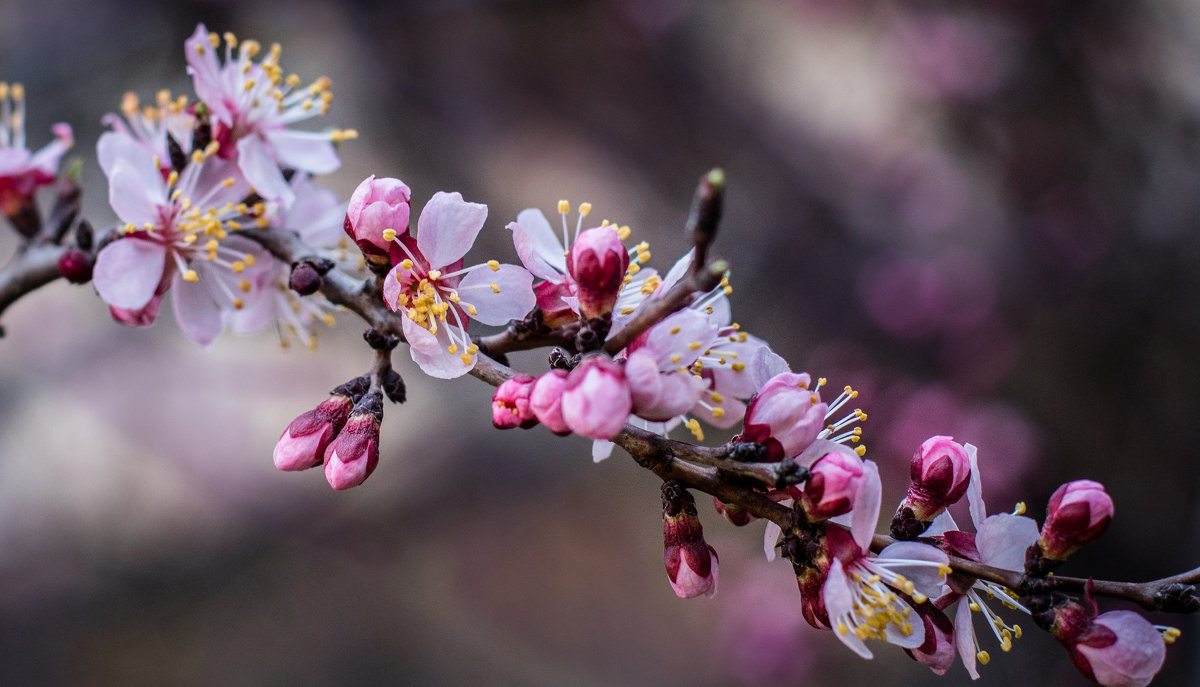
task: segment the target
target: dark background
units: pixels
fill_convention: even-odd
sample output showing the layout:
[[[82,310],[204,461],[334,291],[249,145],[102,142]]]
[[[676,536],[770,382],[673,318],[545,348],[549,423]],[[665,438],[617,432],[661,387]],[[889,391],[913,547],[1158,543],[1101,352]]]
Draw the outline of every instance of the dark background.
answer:
[[[726,168],[730,195],[716,251],[732,261],[735,317],[800,369],[861,389],[867,443],[885,478],[885,504],[901,498],[911,451],[932,433],[978,444],[992,511],[1026,500],[1035,518],[1058,483],[1082,477],[1103,481],[1118,507],[1110,531],[1062,572],[1141,581],[1196,567],[1200,240],[1200,6],[1191,1],[982,0],[969,2],[595,0],[590,2],[190,3],[7,0],[0,8],[0,78],[27,85],[30,145],[44,144],[52,121],[71,122],[85,166],[87,214],[98,226],[113,220],[93,151],[101,120],[129,89],[149,100],[160,87],[190,93],[181,44],[197,24],[284,45],[282,66],[308,80],[327,73],[336,96],[331,114],[313,126],[357,127],[362,137],[342,146],[344,168],[324,181],[345,198],[366,174],[402,177],[414,190],[414,212],[438,189],[490,205],[489,224],[473,256],[515,260],[505,226],[521,208],[584,200],[652,243],[654,265],[664,269],[687,247],[681,230],[696,179],[712,165]],[[58,284],[29,296],[6,313],[0,367],[0,683],[15,685],[281,685],[285,684],[702,685],[967,684],[961,665],[940,679],[884,644],[873,662],[860,661],[830,635],[804,627],[790,566],[761,559],[761,525],[735,530],[702,506],[709,541],[721,552],[721,591],[714,600],[678,601],[663,576],[657,480],[621,455],[594,467],[586,442],[537,429],[496,436],[487,419],[488,388],[472,379],[437,383],[400,356],[411,402],[387,409],[379,470],[361,489],[333,494],[318,473],[278,474],[268,456],[283,426],[370,362],[349,314],[315,352],[280,352],[271,336],[223,338],[202,352],[181,337],[168,313],[148,332],[115,326],[90,288]],[[1012,656],[981,635],[993,659],[979,684],[1085,684],[1056,643],[1026,622]],[[1156,685],[1196,684],[1199,625],[1189,618],[1161,618],[1184,629]],[[533,372],[545,363],[531,354],[513,361]]]

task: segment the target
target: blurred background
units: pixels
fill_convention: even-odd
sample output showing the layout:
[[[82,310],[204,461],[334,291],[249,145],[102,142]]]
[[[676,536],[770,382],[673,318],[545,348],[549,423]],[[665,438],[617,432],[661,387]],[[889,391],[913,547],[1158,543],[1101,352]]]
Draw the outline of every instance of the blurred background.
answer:
[[[333,111],[315,126],[357,127],[361,137],[342,146],[343,170],[322,180],[345,198],[365,175],[399,176],[413,188],[414,212],[438,189],[490,205],[489,225],[473,256],[516,259],[505,225],[525,206],[552,212],[558,198],[593,202],[595,215],[630,224],[664,269],[687,248],[682,229],[696,180],[712,165],[726,168],[730,191],[717,251],[733,263],[734,316],[800,369],[860,389],[869,455],[882,466],[888,505],[906,489],[908,458],[926,436],[942,433],[979,445],[988,504],[996,512],[1024,499],[1038,519],[1053,488],[1073,478],[1102,480],[1118,505],[1110,531],[1061,572],[1141,581],[1200,565],[1195,445],[1200,444],[1200,5],[1190,0],[1010,0],[879,2],[864,0],[670,0],[179,3],[126,0],[6,0],[0,7],[0,79],[26,83],[31,146],[47,142],[51,122],[71,122],[85,167],[85,213],[98,227],[114,220],[93,151],[103,113],[117,110],[123,93],[190,92],[181,45],[197,24],[282,45],[286,71],[333,78]],[[116,326],[91,288],[54,283],[5,312],[0,365],[0,680],[4,685],[879,685],[969,684],[960,664],[940,680],[890,646],[868,663],[802,621],[791,566],[762,560],[761,524],[733,529],[699,499],[708,540],[721,553],[721,591],[713,600],[678,601],[663,575],[658,481],[622,454],[593,466],[587,441],[536,430],[495,435],[488,418],[489,388],[471,378],[445,383],[426,378],[400,353],[411,401],[386,408],[380,466],[363,488],[334,494],[319,472],[277,473],[270,452],[285,424],[370,363],[359,325],[347,314],[314,352],[281,350],[273,336],[223,337],[203,352],[184,339],[167,313],[150,331]],[[1052,638],[1030,630],[1009,656],[980,636],[993,658],[979,684],[1087,685]],[[1200,683],[1200,622],[1162,616],[1183,630],[1156,685]],[[540,371],[543,354],[527,354],[513,364]]]

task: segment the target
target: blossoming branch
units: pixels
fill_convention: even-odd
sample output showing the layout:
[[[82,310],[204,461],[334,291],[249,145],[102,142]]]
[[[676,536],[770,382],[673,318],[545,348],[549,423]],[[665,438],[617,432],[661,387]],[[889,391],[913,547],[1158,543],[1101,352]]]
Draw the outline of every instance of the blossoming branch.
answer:
[[[651,266],[651,249],[624,224],[595,220],[592,205],[560,201],[552,214],[530,207],[508,221],[490,219],[487,206],[454,192],[435,192],[414,212],[411,188],[398,178],[370,176],[343,202],[313,179],[340,167],[340,144],[357,136],[352,129],[305,130],[294,126],[328,113],[333,96],[328,78],[306,81],[281,67],[282,50],[199,27],[183,46],[194,94],[157,93],[147,105],[128,93],[95,146],[115,220],[100,230],[79,217],[79,171],[59,164],[73,141],[69,125],[54,125],[50,142],[35,153],[26,146],[24,88],[0,83],[0,208],[23,242],[0,275],[0,310],[56,278],[92,285],[116,322],[137,328],[153,324],[167,295],[183,336],[207,347],[226,329],[245,333],[271,327],[284,344],[315,345],[318,330],[346,310],[363,320],[370,357],[361,376],[342,381],[283,430],[272,456],[280,471],[319,468],[336,491],[358,487],[388,460],[378,452],[386,402],[404,403],[407,391],[392,356],[402,345],[421,372],[443,380],[470,374],[496,387],[490,409],[493,426],[591,438],[593,460],[605,460],[619,447],[662,481],[664,564],[671,589],[681,598],[715,595],[719,585],[719,555],[703,536],[697,492],[733,527],[762,522],[765,557],[789,560],[800,593],[799,612],[813,628],[830,631],[854,653],[870,659],[879,643],[893,644],[940,676],[958,662],[975,679],[996,651],[1008,652],[1035,626],[1060,642],[1081,674],[1104,686],[1149,685],[1179,632],[1130,610],[1100,611],[1101,599],[1125,599],[1148,610],[1183,613],[1200,611],[1200,568],[1155,582],[1129,583],[1053,575],[1080,548],[1100,538],[1115,514],[1114,503],[1100,483],[1080,478],[1054,491],[1040,525],[1020,503],[1012,512],[988,513],[976,448],[949,436],[932,436],[913,450],[907,495],[892,513],[887,535],[876,532],[883,504],[880,468],[867,455],[858,392],[798,370],[733,318],[728,264],[712,257],[726,185],[720,169],[701,177],[686,228],[693,248],[661,271]],[[508,232],[513,258],[472,255],[476,239],[483,231]],[[544,367],[520,371],[508,366],[507,353],[546,348]],[[737,432],[727,444],[705,445],[706,427]],[[958,524],[948,508],[966,497],[971,523]],[[37,197],[52,190],[53,208],[44,218]]]

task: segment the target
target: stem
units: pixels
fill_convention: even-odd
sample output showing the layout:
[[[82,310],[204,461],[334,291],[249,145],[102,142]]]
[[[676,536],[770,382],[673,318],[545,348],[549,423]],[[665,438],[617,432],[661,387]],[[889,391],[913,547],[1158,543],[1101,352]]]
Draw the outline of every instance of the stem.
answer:
[[[24,246],[19,249],[12,259],[0,272],[0,314],[21,297],[59,278],[57,263],[64,249],[62,246],[38,243]],[[0,337],[4,331],[0,329]]]

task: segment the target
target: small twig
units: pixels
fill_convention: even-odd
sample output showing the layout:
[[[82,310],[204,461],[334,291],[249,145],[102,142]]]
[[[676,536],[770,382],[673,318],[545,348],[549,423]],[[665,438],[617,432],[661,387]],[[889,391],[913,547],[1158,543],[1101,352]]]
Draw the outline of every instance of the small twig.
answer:
[[[59,258],[65,249],[61,246],[49,244],[32,244],[20,248],[12,259],[0,272],[0,314],[21,297],[59,278],[58,263]],[[0,337],[4,332],[0,328]]]

